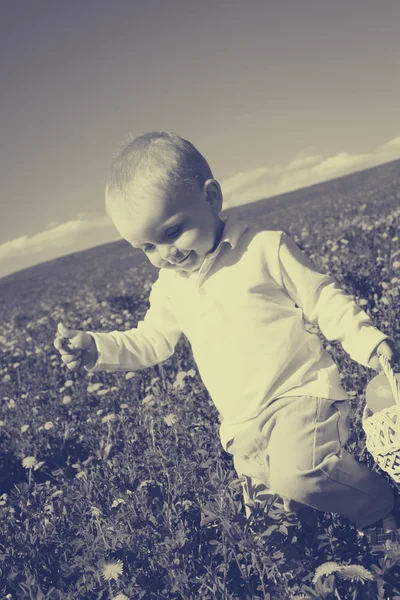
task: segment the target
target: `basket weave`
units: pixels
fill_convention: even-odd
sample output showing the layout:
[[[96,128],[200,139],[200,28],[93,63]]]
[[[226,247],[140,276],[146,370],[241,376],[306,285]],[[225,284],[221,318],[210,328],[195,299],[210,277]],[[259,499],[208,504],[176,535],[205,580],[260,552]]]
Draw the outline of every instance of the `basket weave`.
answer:
[[[366,446],[369,451],[380,468],[389,474],[395,482],[400,483],[400,387],[394,373],[388,360],[385,356],[381,355],[379,359],[384,372],[388,379],[396,402],[395,404],[378,412],[374,413],[365,404],[362,420],[362,425],[366,435]]]

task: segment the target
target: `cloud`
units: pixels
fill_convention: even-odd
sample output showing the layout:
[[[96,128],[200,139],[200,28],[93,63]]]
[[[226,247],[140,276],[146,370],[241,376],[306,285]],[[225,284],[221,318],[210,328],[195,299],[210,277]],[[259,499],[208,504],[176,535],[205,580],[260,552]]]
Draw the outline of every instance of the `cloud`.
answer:
[[[221,182],[222,189],[224,196],[224,208],[237,206],[261,199],[271,197],[315,184],[330,179],[342,176],[400,158],[400,136],[376,148],[375,152],[359,154],[353,154],[346,152],[341,152],[333,156],[325,158],[320,155],[299,155],[286,165],[279,165],[268,168],[260,167],[241,172]]]
[[[78,237],[82,236],[88,232],[92,233],[98,229],[103,230],[110,227],[110,223],[107,216],[102,216],[92,219],[77,219],[68,221],[62,224],[49,223],[44,231],[38,233],[32,236],[25,235],[5,243],[0,246],[0,260],[18,255],[33,254],[42,252],[45,248],[65,248],[70,251]]]
[[[0,277],[24,268],[71,253],[116,240],[121,238],[107,215],[91,218],[80,212],[76,218],[61,224],[51,221],[44,230],[32,236],[24,235],[0,245]]]
[[[298,155],[286,165],[253,168],[236,174],[221,183],[224,196],[224,208],[243,204],[294,190],[400,158],[400,136],[383,144],[370,153],[356,154],[342,152],[330,157],[324,157],[320,155]],[[0,277],[38,263],[119,239],[118,234],[107,215],[92,217],[80,211],[75,218],[64,223],[52,222],[48,223],[44,230],[32,236],[24,235],[0,245]]]

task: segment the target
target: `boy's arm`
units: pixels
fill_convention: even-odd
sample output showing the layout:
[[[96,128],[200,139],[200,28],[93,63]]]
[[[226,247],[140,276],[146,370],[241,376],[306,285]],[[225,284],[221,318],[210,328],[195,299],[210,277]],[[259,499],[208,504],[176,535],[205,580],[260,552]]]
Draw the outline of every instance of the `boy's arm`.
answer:
[[[332,341],[336,340],[341,342],[343,349],[350,355],[352,359],[365,366],[370,367],[370,358],[377,346],[384,340],[391,340],[394,345],[395,340],[375,328],[370,318],[340,287],[338,283],[332,276],[320,273],[306,255],[287,234],[283,233],[279,250],[279,256],[283,283],[288,293],[294,301],[303,311],[306,319],[311,323],[318,326],[327,340]]]
[[[152,366],[168,359],[173,353],[182,332],[171,310],[170,301],[163,291],[161,282],[158,278],[153,285],[149,298],[150,306],[143,320],[139,322],[137,327],[127,331],[114,331],[107,333],[99,333],[87,332],[94,338],[98,353],[98,358],[96,364],[86,371],[93,372],[102,370],[117,371],[133,371]]]

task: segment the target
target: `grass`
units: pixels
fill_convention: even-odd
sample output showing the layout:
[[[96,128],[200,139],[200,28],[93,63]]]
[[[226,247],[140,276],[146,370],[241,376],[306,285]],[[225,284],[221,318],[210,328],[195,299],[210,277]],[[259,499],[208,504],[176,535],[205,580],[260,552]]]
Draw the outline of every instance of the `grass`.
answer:
[[[250,516],[246,518],[241,483],[233,468],[232,457],[220,447],[218,414],[198,376],[188,343],[182,338],[174,356],[161,366],[134,373],[71,374],[62,364],[52,344],[59,320],[72,327],[101,331],[134,327],[148,309],[148,292],[157,272],[124,242],[117,242],[37,266],[0,280],[0,375],[1,389],[0,438],[0,597],[59,600],[86,599],[137,600],[253,599],[362,598],[399,599],[400,547],[388,544],[384,559],[375,559],[356,532],[353,524],[336,514],[316,512],[314,526],[284,511],[280,497],[257,498],[257,490],[250,490]],[[332,274],[382,331],[395,337],[399,343],[400,243],[399,238],[400,160],[357,174],[233,210],[242,217],[290,234],[321,271]],[[322,343],[339,366],[342,384],[352,401],[352,431],[346,450],[379,472],[366,448],[361,419],[366,385],[375,373],[352,361],[337,342],[329,342],[318,332]],[[399,516],[398,486],[383,472],[395,491],[397,512]]]

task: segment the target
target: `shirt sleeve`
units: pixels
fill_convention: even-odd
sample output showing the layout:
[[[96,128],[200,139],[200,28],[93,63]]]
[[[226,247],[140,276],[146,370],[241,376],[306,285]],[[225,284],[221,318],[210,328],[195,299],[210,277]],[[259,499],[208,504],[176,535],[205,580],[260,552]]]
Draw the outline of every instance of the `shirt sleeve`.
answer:
[[[332,276],[320,273],[315,266],[288,235],[283,232],[281,237],[279,249],[279,259],[283,284],[289,295],[302,310],[307,321],[317,326],[328,341],[339,341],[344,349],[352,359],[367,367],[370,356],[379,343],[385,339],[395,340],[374,327],[370,318],[340,287],[338,283]]]
[[[98,360],[92,369],[85,369],[89,372],[94,372],[102,370],[117,371],[134,371],[158,364],[168,359],[173,353],[182,332],[174,316],[169,298],[164,289],[163,283],[158,278],[153,285],[149,298],[150,306],[143,320],[138,323],[137,327],[124,332],[114,331],[107,333],[99,333],[87,332],[94,338],[98,353]]]

